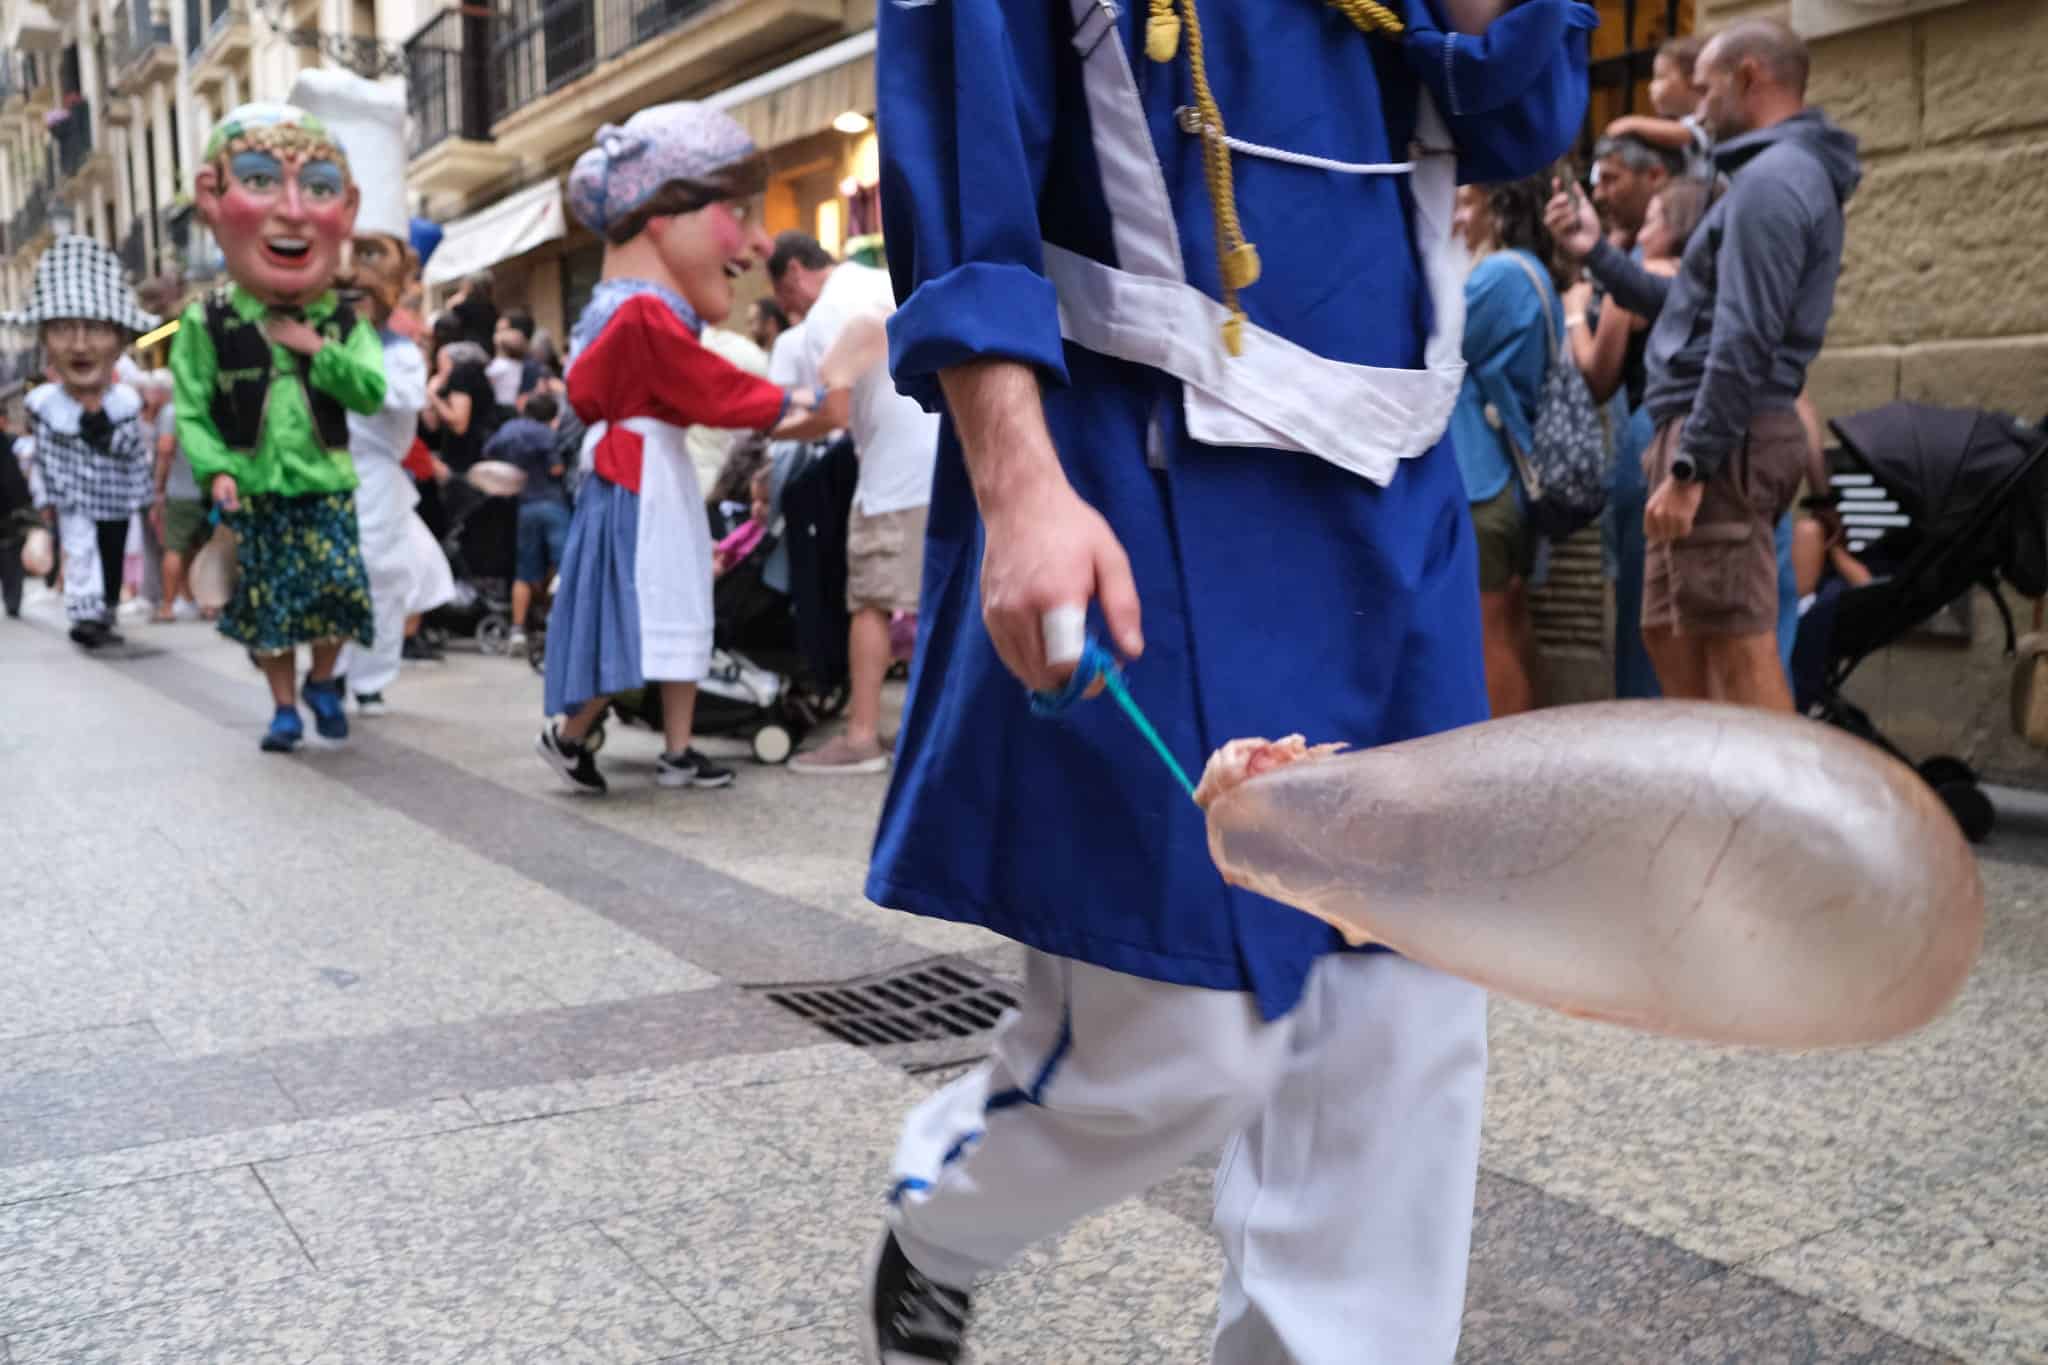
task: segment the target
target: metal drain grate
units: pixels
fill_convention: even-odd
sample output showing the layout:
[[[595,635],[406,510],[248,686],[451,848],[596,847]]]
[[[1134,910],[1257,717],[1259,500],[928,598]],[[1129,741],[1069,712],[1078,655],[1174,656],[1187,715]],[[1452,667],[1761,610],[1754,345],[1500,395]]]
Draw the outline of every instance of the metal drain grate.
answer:
[[[855,1047],[876,1047],[964,1038],[990,1030],[1016,1001],[1007,986],[956,960],[937,960],[841,982],[755,987],[768,999]]]

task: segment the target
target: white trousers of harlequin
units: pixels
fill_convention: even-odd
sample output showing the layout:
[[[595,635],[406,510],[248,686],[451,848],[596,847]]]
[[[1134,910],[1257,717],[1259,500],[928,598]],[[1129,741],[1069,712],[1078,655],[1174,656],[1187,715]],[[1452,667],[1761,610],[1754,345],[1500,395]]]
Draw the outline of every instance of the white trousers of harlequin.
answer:
[[[1214,1225],[1226,1260],[1213,1358],[1217,1365],[1449,1365],[1459,1336],[1472,1222],[1486,1057],[1485,998],[1480,988],[1390,955],[1330,955],[1315,967],[1300,1005],[1282,1020],[1263,1022],[1248,995],[1160,983],[1030,951],[1022,1001],[998,1031],[990,1060],[934,1094],[910,1113],[896,1154],[892,1222],[907,1258],[933,1280],[965,1287],[1088,1214],[1140,1192],[1199,1154],[1227,1141],[1217,1174]]]

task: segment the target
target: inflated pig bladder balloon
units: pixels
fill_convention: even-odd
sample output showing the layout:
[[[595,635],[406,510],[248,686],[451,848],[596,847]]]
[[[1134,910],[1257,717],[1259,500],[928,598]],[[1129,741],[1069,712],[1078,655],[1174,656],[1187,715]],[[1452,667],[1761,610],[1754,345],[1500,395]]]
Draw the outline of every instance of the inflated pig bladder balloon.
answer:
[[[1239,740],[1213,758],[1203,788],[1212,856],[1227,880],[1322,918],[1345,932],[1527,1002],[1643,1030],[1724,1043],[1802,1048],[1873,1043],[1925,1025],[1960,989],[1982,942],[1983,892],[1974,858],[1950,814],[1916,774],[1872,746],[1813,721],[1747,709],[1678,702],[1619,702],[1539,711],[1372,750],[1334,755]]]

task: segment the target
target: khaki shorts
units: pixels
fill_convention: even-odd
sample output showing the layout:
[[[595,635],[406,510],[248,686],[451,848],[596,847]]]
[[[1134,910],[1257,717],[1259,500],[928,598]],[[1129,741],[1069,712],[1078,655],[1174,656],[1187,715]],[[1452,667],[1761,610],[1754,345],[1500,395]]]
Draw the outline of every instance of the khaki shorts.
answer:
[[[189,558],[197,553],[210,537],[213,529],[208,519],[208,509],[202,501],[185,499],[167,499],[164,508],[164,524],[163,547],[165,551]]]
[[[1498,592],[1506,590],[1514,579],[1527,577],[1533,568],[1534,539],[1529,535],[1526,518],[1518,498],[1515,480],[1512,475],[1500,492],[1488,500],[1471,504],[1470,510],[1478,548],[1479,584],[1481,592]]]
[[[1705,487],[1691,534],[1678,542],[1647,542],[1641,626],[1686,635],[1742,636],[1773,633],[1778,620],[1778,583],[1774,528],[1795,499],[1807,469],[1807,435],[1795,412],[1788,410],[1757,412],[1745,437]],[[1682,418],[1663,425],[1642,458],[1647,485],[1653,494],[1666,477],[1683,425]]]
[[[927,508],[920,506],[871,515],[852,509],[847,534],[847,603],[849,611],[871,610],[912,612],[918,609]]]

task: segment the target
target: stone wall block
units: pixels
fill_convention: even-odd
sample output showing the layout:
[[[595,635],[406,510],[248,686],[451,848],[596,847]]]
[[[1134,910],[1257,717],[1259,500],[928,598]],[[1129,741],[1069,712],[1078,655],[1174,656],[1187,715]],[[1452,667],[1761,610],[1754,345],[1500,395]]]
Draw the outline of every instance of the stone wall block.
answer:
[[[1865,155],[1910,149],[1920,133],[1920,101],[1914,97],[1913,26],[1907,23],[1895,23],[1856,31],[1812,44],[1813,69],[1807,98],[1859,137]]]
[[[2048,7],[2037,0],[1975,0],[1968,4],[1930,16],[1921,22],[1925,55],[1925,132],[1930,143],[2048,126]]]
[[[2048,412],[2048,335],[1979,341],[1929,344],[1905,348],[1900,359],[1899,396],[1907,400],[1961,407],[1979,407],[2009,412],[2035,422]]]
[[[1808,391],[1824,421],[1879,407],[1900,397],[1900,349],[1891,347],[1840,349],[1831,347],[1818,356],[1808,373]]]
[[[2048,333],[2048,240],[2048,141],[2003,149],[1931,154],[1870,169],[1849,207],[1847,244],[1830,341],[1839,345],[1892,344]]]

